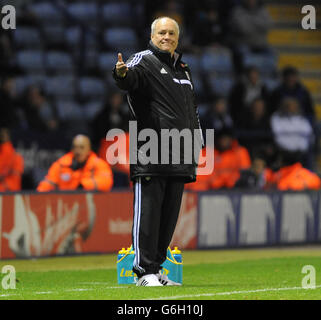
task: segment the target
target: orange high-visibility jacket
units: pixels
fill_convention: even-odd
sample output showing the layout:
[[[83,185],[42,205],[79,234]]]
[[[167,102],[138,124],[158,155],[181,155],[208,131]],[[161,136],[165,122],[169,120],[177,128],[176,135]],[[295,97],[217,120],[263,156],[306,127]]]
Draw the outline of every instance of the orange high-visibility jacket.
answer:
[[[128,177],[130,176],[129,149],[129,133],[127,132],[118,136],[117,145],[121,146],[123,147],[118,149],[118,153],[117,156],[121,163],[116,163],[112,168],[128,175]],[[107,150],[111,145],[115,143],[114,141],[108,141],[104,138],[102,138],[100,143],[100,147],[98,152],[98,156],[102,159],[106,160],[107,162]]]
[[[37,191],[42,192],[57,190],[76,190],[81,185],[86,190],[91,190],[108,191],[112,188],[113,180],[112,172],[110,166],[93,152],[91,152],[85,164],[82,168],[75,170],[71,168],[73,157],[73,153],[69,152],[52,164],[45,179],[38,185]]]
[[[235,140],[232,145],[231,149],[221,152],[216,149],[212,150],[214,158],[214,170],[212,174],[208,175],[197,175],[196,182],[185,185],[185,189],[197,191],[205,191],[210,189],[229,188],[233,187],[240,176],[240,170],[244,169],[248,169],[251,165],[251,160],[247,149],[239,145],[237,141]],[[203,158],[205,155],[205,148],[202,148]],[[210,152],[211,148],[207,147],[207,152]]]
[[[0,145],[0,192],[11,191],[17,191],[21,190],[21,177],[23,173],[24,169],[24,162],[23,158],[20,154],[16,153],[13,147],[11,142],[6,142]]]
[[[297,163],[290,166],[283,167],[279,171],[275,173],[275,180],[278,190],[298,190],[313,189],[318,190],[321,186],[321,179],[314,173],[305,168],[303,168],[301,163]]]
[[[240,176],[240,170],[244,169],[248,169],[251,165],[251,161],[250,156],[246,148],[239,145],[235,139],[231,149],[221,152],[215,149],[214,154],[214,170],[211,181],[211,188],[215,189],[224,188],[232,188]]]

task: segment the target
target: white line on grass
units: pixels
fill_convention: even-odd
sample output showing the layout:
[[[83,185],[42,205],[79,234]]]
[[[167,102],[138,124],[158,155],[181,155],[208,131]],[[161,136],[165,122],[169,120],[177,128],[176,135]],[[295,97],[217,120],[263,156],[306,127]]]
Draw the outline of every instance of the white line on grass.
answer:
[[[266,292],[277,291],[298,290],[303,290],[301,289],[308,290],[314,290],[312,289],[307,289],[300,287],[285,287],[283,288],[269,288],[252,290],[236,291],[226,292],[210,293],[198,294],[184,295],[172,296],[160,297],[149,299],[143,299],[146,300],[164,300],[175,299],[192,298],[201,297],[220,296],[238,294],[244,294],[251,293]],[[321,288],[321,284],[314,287],[317,288]]]

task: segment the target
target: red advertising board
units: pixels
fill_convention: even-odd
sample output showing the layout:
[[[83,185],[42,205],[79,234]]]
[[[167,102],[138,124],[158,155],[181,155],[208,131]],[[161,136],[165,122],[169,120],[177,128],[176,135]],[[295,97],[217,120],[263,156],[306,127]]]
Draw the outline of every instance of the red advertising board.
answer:
[[[78,253],[92,253],[97,252],[102,253],[115,252],[122,247],[126,247],[131,244],[132,212],[133,194],[129,191],[127,192],[66,194],[26,194],[0,195],[0,258],[6,258],[60,255]],[[179,221],[173,239],[172,244],[182,248],[196,248],[197,195],[192,193],[186,193],[183,198]]]

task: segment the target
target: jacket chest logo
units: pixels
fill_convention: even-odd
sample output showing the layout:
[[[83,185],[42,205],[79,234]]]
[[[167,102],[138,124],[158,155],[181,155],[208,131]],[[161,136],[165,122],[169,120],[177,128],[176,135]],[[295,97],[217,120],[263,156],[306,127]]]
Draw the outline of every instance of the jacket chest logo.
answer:
[[[193,89],[193,86],[190,80],[185,79],[181,79],[173,78],[173,81],[176,83],[183,85],[190,85],[191,89]]]
[[[163,67],[160,71],[161,74],[168,74],[168,73]]]

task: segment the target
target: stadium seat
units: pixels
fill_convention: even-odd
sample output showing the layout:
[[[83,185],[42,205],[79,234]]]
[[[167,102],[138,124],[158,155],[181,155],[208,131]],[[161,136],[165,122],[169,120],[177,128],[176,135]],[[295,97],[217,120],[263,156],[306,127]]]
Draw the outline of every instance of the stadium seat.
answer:
[[[80,43],[82,34],[81,33],[81,28],[76,26],[71,27],[66,29],[65,30],[64,38],[66,42],[70,47],[74,47],[79,45]]]
[[[117,58],[117,53],[113,52],[107,52],[105,53],[101,53],[99,57],[99,65],[100,69],[106,72],[111,71],[115,65]]]
[[[42,1],[44,2],[35,3],[30,6],[31,12],[33,12],[38,19],[39,20],[43,23],[47,24],[49,22],[53,22],[56,24],[60,22],[61,24],[63,21],[63,15],[61,11],[54,5],[54,2],[46,1]]]
[[[68,46],[72,49],[79,46],[83,40],[83,38],[82,29],[78,26],[76,27],[71,27],[66,29],[65,31],[64,38]],[[88,49],[88,47],[92,48],[97,46],[97,39],[96,34],[92,31],[84,29],[84,38],[85,44]]]
[[[209,50],[204,53],[201,58],[201,65],[202,71],[207,73],[210,72],[228,73],[232,73],[233,69],[233,65],[231,53],[229,49],[225,48],[220,48],[213,50]]]
[[[230,77],[219,77],[215,74],[213,74],[209,76],[208,82],[212,93],[215,94],[221,95],[226,97],[228,95],[231,88],[233,84],[233,79]]]
[[[46,67],[51,71],[57,71],[59,72],[64,71],[69,72],[73,70],[74,68],[72,58],[70,54],[62,52],[54,51],[50,51],[45,55]]]
[[[309,46],[319,46],[321,42],[321,30],[315,30],[312,32],[307,32],[303,30],[281,29],[276,29],[270,31],[268,35],[268,40],[271,45],[276,46],[282,47],[287,46],[302,46],[300,47]]]
[[[75,95],[75,78],[72,76],[64,76],[60,75],[58,76],[50,77],[46,78],[45,83],[45,90],[47,94],[57,97],[71,97]]]
[[[83,106],[82,107],[87,120],[91,121],[102,109],[103,107],[103,101],[95,100],[87,103]]]
[[[19,51],[16,56],[18,66],[27,71],[40,71],[44,70],[44,59],[43,52],[39,50],[22,50],[24,51]]]
[[[279,55],[278,67],[280,68],[284,68],[286,66],[290,65],[295,67],[300,70],[307,70],[311,71],[320,70],[321,68],[321,55],[319,54],[301,54],[283,53]]]
[[[200,60],[198,56],[199,55],[193,54],[184,54],[182,58],[182,62],[183,61],[188,64],[188,66],[191,70],[191,71],[194,76],[194,73],[199,73],[201,70],[201,65]]]
[[[271,53],[245,53],[243,60],[243,63],[245,67],[250,66],[254,66],[258,69],[260,73],[265,74],[272,74],[276,72],[277,68],[277,59],[275,55]]]
[[[137,38],[135,33],[133,29],[127,28],[111,28],[104,31],[104,38],[105,44],[111,48],[112,49],[116,50],[128,48],[133,48],[137,47]]]
[[[83,110],[82,110],[81,106],[73,101],[69,100],[58,100],[56,103],[57,113],[58,111],[58,117],[63,121],[65,121],[77,119],[82,119],[84,116]]]
[[[85,22],[94,22],[98,21],[98,8],[96,3],[95,2],[91,3],[77,2],[79,3],[73,3],[68,6],[68,12],[71,16],[73,18],[77,19],[78,21]]]
[[[107,23],[113,26],[128,25],[128,26],[132,24],[132,21],[131,6],[129,3],[125,2],[121,3],[115,2],[110,2],[112,3],[105,4],[102,8],[102,16],[103,22]]]
[[[104,96],[106,92],[106,87],[104,81],[98,78],[86,77],[81,77],[79,81],[79,92],[80,94],[83,98],[100,97]]]
[[[44,25],[43,27],[43,31],[44,37],[46,44],[60,44],[64,43],[64,39],[65,29],[63,26],[59,25]]]
[[[21,48],[40,48],[42,44],[41,38],[39,32],[36,28],[30,27],[21,27],[23,26],[19,27],[13,31],[13,38],[16,45]]]
[[[302,80],[303,83],[307,88],[312,95],[317,95],[321,96],[321,79],[317,78],[305,78],[305,76]]]

